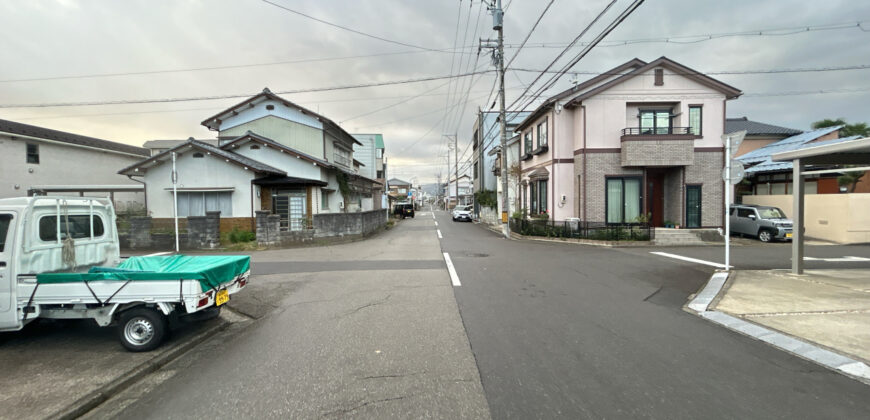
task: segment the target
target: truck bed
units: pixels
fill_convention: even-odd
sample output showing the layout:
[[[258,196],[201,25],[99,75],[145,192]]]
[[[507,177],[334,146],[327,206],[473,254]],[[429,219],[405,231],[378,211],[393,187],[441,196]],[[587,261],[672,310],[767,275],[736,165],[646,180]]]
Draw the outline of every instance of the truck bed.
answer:
[[[189,314],[204,307],[200,300],[207,299],[207,307],[213,303],[217,291],[226,289],[229,294],[233,294],[244,286],[250,273],[250,256],[193,256],[175,255],[171,256],[131,257],[116,267],[93,267],[88,273],[45,273],[19,279],[18,288],[19,306],[95,304],[99,305],[124,304],[133,302],[172,303],[182,303]]]

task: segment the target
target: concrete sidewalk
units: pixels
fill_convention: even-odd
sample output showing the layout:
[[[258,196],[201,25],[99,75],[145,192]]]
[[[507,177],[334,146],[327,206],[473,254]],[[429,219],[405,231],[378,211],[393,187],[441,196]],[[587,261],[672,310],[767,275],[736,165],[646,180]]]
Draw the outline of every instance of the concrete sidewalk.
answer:
[[[710,309],[726,313],[747,321],[777,330],[800,339],[813,342],[836,352],[864,362],[870,361],[870,282],[870,270],[862,269],[836,270],[808,270],[802,276],[793,275],[787,270],[753,271],[736,271],[731,274],[727,284]]]

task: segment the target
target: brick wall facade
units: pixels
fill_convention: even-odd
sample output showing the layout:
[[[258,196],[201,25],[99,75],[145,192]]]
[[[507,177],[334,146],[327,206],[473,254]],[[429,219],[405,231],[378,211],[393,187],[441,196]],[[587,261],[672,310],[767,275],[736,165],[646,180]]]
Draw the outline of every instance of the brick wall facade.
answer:
[[[685,184],[701,184],[702,200],[702,227],[721,227],[724,222],[724,183],[721,177],[724,164],[724,152],[720,151],[713,152],[695,152],[695,165],[686,167]]]
[[[621,144],[621,163],[625,166],[686,166],[694,164],[694,151],[693,140],[635,140],[623,141]]]
[[[689,166],[674,166],[667,171],[663,180],[663,206],[664,218],[685,226],[685,184],[700,184],[702,193],[702,227],[720,227],[723,221],[721,211],[724,195],[723,183],[721,179],[724,152],[720,151],[695,151],[692,157],[693,164]],[[581,153],[574,157],[574,194],[577,204],[574,216],[590,222],[604,222],[606,218],[606,178],[613,176],[644,176],[644,169],[640,167],[622,167],[623,153],[614,151],[601,153]],[[586,180],[583,179],[583,165],[586,160]],[[645,207],[650,197],[644,197]],[[585,194],[589,197],[583,197],[585,183]]]

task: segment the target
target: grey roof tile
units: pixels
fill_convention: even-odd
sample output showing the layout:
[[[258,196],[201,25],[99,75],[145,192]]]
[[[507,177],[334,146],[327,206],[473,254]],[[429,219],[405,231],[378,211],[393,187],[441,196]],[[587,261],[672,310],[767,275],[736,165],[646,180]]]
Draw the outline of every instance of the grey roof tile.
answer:
[[[748,135],[786,135],[790,136],[802,133],[803,131],[749,120],[745,117],[738,118],[727,118],[725,122],[725,133],[732,133],[737,131],[746,130]]]
[[[148,149],[116,142],[85,136],[51,129],[0,119],[0,131],[23,136],[27,136],[71,144],[96,148],[131,154],[144,156],[148,156],[150,152]]]

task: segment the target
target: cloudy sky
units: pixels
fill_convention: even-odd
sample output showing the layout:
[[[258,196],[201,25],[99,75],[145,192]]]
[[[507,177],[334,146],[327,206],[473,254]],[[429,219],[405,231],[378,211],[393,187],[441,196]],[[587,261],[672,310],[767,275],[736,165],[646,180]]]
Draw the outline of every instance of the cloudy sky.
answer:
[[[268,0],[306,15],[395,42],[374,39],[295,14],[260,0],[5,0],[0,3],[0,118],[137,145],[151,139],[213,138],[215,134],[198,124],[205,118],[241,100],[232,98],[125,104],[25,107],[19,105],[176,99],[253,94],[267,87],[275,91],[295,91],[421,78],[493,69],[485,53],[477,57],[476,39],[494,37],[490,16],[479,0],[365,0]],[[842,117],[851,122],[870,122],[870,2],[857,0],[810,1],[806,0],[648,0],[572,70],[584,72],[603,71],[635,57],[649,61],[664,55],[702,72],[814,69],[867,65],[869,69],[783,73],[722,74],[713,76],[742,90],[746,95],[729,103],[727,114],[800,129],[821,118]],[[485,109],[495,75],[488,73],[479,76],[382,86],[287,94],[283,97],[324,114],[351,132],[384,133],[391,176],[428,182],[445,169],[446,133],[458,133],[460,151],[466,150],[478,106]],[[556,0],[511,67],[518,69],[542,69],[605,7],[609,0]],[[505,0],[506,57],[512,56],[548,2],[542,0]],[[537,73],[510,70],[506,76],[510,104]],[[583,40],[588,40],[631,2],[619,0]],[[565,76],[547,95],[568,87],[571,76]],[[759,32],[760,36],[718,36],[742,32]]]

